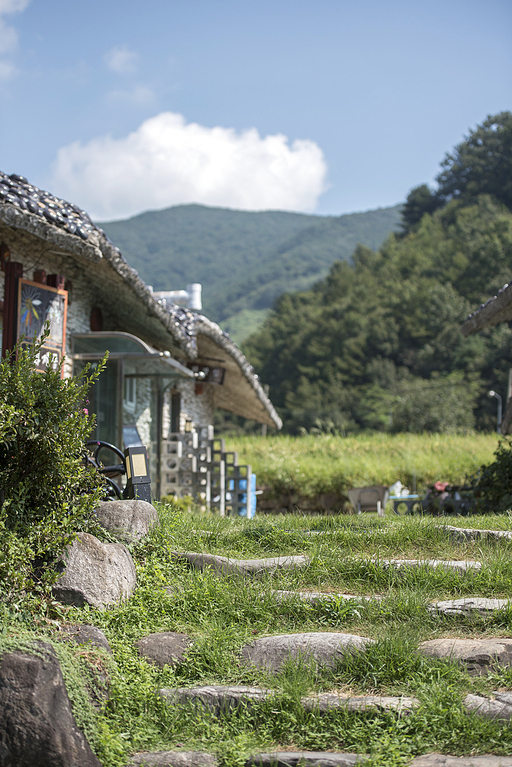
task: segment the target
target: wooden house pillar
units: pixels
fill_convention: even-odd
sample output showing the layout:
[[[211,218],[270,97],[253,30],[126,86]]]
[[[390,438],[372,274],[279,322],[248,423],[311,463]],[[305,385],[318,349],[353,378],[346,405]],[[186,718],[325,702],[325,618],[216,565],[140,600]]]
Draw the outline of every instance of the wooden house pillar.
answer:
[[[5,265],[4,307],[3,316],[2,358],[6,355],[9,351],[13,349],[16,342],[17,329],[18,299],[18,279],[23,277],[23,263],[8,261]]]

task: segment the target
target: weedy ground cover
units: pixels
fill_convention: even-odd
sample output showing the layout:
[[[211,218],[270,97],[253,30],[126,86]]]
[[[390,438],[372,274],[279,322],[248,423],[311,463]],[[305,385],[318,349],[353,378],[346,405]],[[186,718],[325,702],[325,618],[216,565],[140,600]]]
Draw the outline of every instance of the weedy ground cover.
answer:
[[[304,496],[313,496],[319,493],[334,492],[344,493],[348,488],[376,484],[391,484],[399,480],[411,489],[415,478],[418,491],[423,492],[428,485],[440,480],[455,484],[463,484],[468,476],[477,471],[482,464],[491,462],[499,437],[493,433],[443,434],[390,434],[373,432],[354,436],[342,437],[329,435],[294,437],[284,435],[270,436],[265,439],[247,436],[230,439],[230,449],[238,451],[240,463],[248,463],[257,474],[258,484],[267,486],[276,494],[292,491]]]
[[[133,548],[138,574],[138,587],[132,598],[120,606],[102,611],[51,606],[50,617],[23,614],[22,607],[4,620],[4,636],[34,636],[34,621],[40,635],[59,643],[65,624],[90,623],[103,629],[114,651],[111,698],[96,718],[95,740],[102,763],[110,767],[125,765],[130,753],[143,750],[194,749],[214,752],[226,767],[241,765],[248,754],[276,750],[315,750],[354,751],[370,755],[369,765],[402,765],[415,755],[435,750],[452,754],[512,753],[512,727],[503,723],[486,721],[466,714],[461,703],[468,692],[483,694],[499,689],[512,690],[512,669],[503,669],[484,677],[473,677],[450,661],[429,659],[416,652],[420,641],[444,636],[473,637],[511,636],[512,610],[503,610],[491,618],[460,616],[449,618],[429,613],[426,606],[432,601],[466,595],[512,597],[512,543],[505,541],[456,544],[439,527],[440,520],[391,516],[381,519],[370,515],[326,517],[296,515],[246,520],[183,513],[169,505],[159,508],[162,524],[145,542]],[[261,636],[308,631],[341,631],[377,640],[366,652],[349,655],[332,669],[320,671],[304,661],[289,662],[276,676],[240,665],[240,647]],[[270,689],[274,696],[250,712],[242,709],[219,718],[197,708],[169,707],[158,696],[159,688],[189,687],[207,684],[250,684]],[[251,580],[195,571],[173,559],[172,551],[199,551],[243,558],[305,553],[312,560],[308,567]],[[299,698],[321,691],[417,696],[421,706],[410,714],[341,711],[325,714],[304,711]],[[138,654],[134,643],[143,636],[160,631],[184,632],[195,641],[183,664],[158,670]],[[388,558],[475,559],[484,563],[480,571],[461,574],[426,567],[400,572],[385,567],[381,560]],[[295,597],[278,603],[272,590],[323,591],[330,596],[315,606]],[[512,529],[512,519],[507,515],[485,518],[485,527]],[[378,596],[365,602],[343,599],[339,594]],[[460,520],[443,518],[442,523],[459,524]]]

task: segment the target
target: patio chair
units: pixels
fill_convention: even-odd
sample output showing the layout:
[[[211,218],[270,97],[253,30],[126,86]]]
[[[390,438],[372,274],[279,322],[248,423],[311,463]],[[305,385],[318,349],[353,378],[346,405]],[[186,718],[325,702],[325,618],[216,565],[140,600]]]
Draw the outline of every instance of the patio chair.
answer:
[[[380,516],[384,516],[384,510],[389,498],[389,490],[388,486],[373,486],[353,488],[348,491],[349,500],[354,509],[357,514],[364,512],[376,512]]]

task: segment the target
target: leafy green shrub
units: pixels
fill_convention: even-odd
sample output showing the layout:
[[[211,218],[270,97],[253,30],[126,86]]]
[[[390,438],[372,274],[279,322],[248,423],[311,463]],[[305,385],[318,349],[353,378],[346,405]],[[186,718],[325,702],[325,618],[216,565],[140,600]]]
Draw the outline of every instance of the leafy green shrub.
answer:
[[[84,444],[95,424],[84,405],[89,387],[100,373],[101,366],[91,375],[86,368],[78,379],[61,379],[59,370],[48,369],[45,373],[35,372],[35,359],[44,342],[46,336],[29,348],[17,345],[12,360],[5,358],[0,362],[0,535],[3,543],[0,552],[0,595],[11,600],[20,589],[31,589],[37,582],[47,588],[56,576],[49,564],[60,556],[77,531],[96,528],[93,511],[102,495],[103,480],[97,471],[84,463]]]
[[[477,499],[478,512],[483,513],[500,513],[507,510],[512,509],[512,441],[509,437],[499,441],[494,455],[495,459],[492,463],[481,466],[479,470],[472,478],[472,483]]]

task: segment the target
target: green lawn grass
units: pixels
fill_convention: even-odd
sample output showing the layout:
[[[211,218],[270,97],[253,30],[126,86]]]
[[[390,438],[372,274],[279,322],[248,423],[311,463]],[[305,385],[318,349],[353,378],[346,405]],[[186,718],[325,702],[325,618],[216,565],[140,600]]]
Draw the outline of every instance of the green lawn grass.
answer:
[[[398,479],[412,491],[415,476],[418,491],[423,492],[427,486],[438,480],[443,480],[453,484],[461,484],[483,464],[491,461],[498,442],[498,435],[493,433],[443,434],[390,434],[375,432],[355,436],[341,437],[328,435],[296,437],[282,435],[265,437],[240,437],[227,439],[227,448],[238,452],[239,462],[250,464],[257,477],[258,484],[269,488],[276,494],[292,491],[307,497],[330,492],[343,493],[349,488],[377,484],[391,485]]]
[[[185,513],[169,506],[160,506],[161,527],[134,549],[139,586],[131,599],[120,606],[101,611],[52,605],[47,616],[19,613],[4,619],[4,637],[35,636],[34,632],[59,644],[65,624],[86,623],[102,627],[114,651],[110,702],[96,715],[95,742],[102,763],[108,767],[124,766],[132,752],[144,750],[204,750],[216,753],[225,767],[240,766],[249,754],[283,749],[353,751],[370,755],[369,764],[381,767],[406,764],[414,755],[436,751],[457,754],[493,753],[512,754],[512,728],[504,723],[487,722],[466,714],[461,704],[465,694],[512,688],[512,670],[507,669],[476,679],[451,662],[424,658],[415,651],[420,641],[443,636],[477,637],[508,636],[512,630],[512,610],[505,610],[492,618],[430,616],[426,608],[431,601],[468,595],[512,597],[512,543],[506,541],[454,544],[439,528],[439,523],[458,524],[457,518],[401,518],[389,513],[384,519],[372,515],[327,517],[294,515],[248,520]],[[243,645],[261,636],[302,631],[339,631],[369,637],[377,641],[368,652],[347,657],[333,670],[320,672],[306,663],[290,663],[275,676],[239,666],[238,653]],[[273,699],[258,706],[253,713],[240,711],[218,718],[194,708],[169,708],[157,695],[159,688],[227,684],[256,684],[274,691]],[[220,577],[192,570],[172,558],[172,551],[199,551],[245,558],[302,553],[312,558],[308,568],[252,580]],[[408,716],[340,711],[327,715],[304,712],[299,697],[320,691],[413,695],[421,701],[421,707]],[[172,630],[189,634],[195,641],[182,666],[159,670],[137,655],[134,643],[148,633]],[[399,573],[385,568],[376,560],[386,558],[476,559],[484,563],[482,571],[463,575],[425,568]],[[270,593],[275,589],[380,596],[363,604],[331,597],[317,606],[293,598],[279,603]],[[484,518],[490,528],[512,529],[509,515]],[[80,648],[70,650],[78,660],[85,652],[94,659],[95,653]]]

